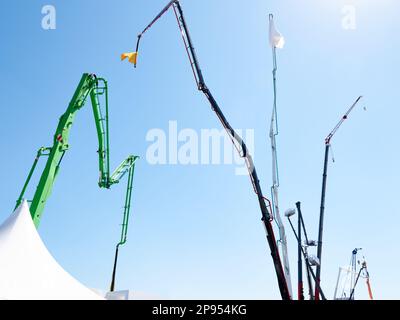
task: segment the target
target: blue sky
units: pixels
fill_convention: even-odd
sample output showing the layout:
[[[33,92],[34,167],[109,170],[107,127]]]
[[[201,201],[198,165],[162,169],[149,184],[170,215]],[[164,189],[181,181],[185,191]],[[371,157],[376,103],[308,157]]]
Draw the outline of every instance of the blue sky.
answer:
[[[114,168],[130,153],[142,156],[136,170],[133,209],[128,243],[121,251],[117,288],[139,291],[166,298],[278,299],[279,293],[256,198],[247,177],[235,176],[235,165],[201,166],[164,165],[152,166],[146,162],[146,134],[153,128],[168,130],[168,121],[177,121],[179,129],[219,129],[220,125],[205,99],[196,89],[173,14],[169,12],[143,39],[138,70],[118,60],[121,52],[133,50],[137,34],[165,4],[163,0],[107,1],[37,1],[7,0],[0,3],[1,57],[0,61],[2,97],[0,136],[1,164],[0,220],[4,220],[11,212],[38,148],[50,144],[59,117],[64,112],[83,72],[95,73],[109,80],[111,119],[111,161]],[[311,237],[317,238],[324,138],[359,94],[366,97],[332,141],[336,163],[330,162],[325,221],[322,285],[327,296],[332,298],[339,266],[347,264],[353,248],[362,247],[368,262],[375,298],[398,299],[397,255],[399,218],[397,196],[400,173],[398,166],[398,97],[400,5],[396,0],[352,0],[324,1],[316,0],[244,1],[213,0],[195,1],[181,0],[207,83],[234,128],[255,130],[255,161],[264,192],[268,196],[271,177],[268,132],[272,104],[271,51],[268,42],[268,13],[274,13],[277,26],[286,38],[286,47],[278,52],[279,70],[279,151],[281,187],[280,199],[282,212],[300,200]],[[78,115],[71,134],[71,146],[43,216],[40,233],[48,248],[64,268],[89,287],[105,289],[109,286],[115,245],[119,237],[125,182],[108,192],[97,188],[97,140],[89,104]],[[57,9],[57,29],[46,31],[41,28],[41,8],[48,3]],[[343,8],[346,4],[356,7],[356,30],[342,29]],[[296,242],[288,228],[293,284],[296,276]],[[359,298],[368,297],[363,282],[359,290]]]

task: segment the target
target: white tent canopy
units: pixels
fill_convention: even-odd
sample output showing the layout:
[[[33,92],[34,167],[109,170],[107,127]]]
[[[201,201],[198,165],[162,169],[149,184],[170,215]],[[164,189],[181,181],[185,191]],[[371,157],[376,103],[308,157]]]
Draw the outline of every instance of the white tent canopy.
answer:
[[[49,252],[42,241],[33,223],[28,205],[25,201],[0,227],[0,299],[13,300],[97,300],[102,298],[91,290],[85,287],[62,268],[55,260]]]

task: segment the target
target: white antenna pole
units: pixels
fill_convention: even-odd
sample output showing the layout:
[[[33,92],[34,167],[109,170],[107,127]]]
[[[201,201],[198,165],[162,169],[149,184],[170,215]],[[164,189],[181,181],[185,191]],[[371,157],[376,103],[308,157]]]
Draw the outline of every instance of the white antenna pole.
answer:
[[[277,118],[277,81],[276,77],[277,71],[276,46],[271,43],[272,47],[273,61],[273,83],[274,99],[270,130],[270,136],[272,152],[272,175],[273,183],[271,188],[272,200],[272,211],[279,230],[279,236],[278,247],[281,252],[284,271],[290,294],[293,298],[292,291],[290,268],[288,256],[287,240],[284,226],[280,215],[279,206],[279,199],[278,195],[279,187],[279,175],[277,151],[276,136],[279,134]],[[270,30],[270,39],[271,41],[273,22],[273,15],[269,14]]]

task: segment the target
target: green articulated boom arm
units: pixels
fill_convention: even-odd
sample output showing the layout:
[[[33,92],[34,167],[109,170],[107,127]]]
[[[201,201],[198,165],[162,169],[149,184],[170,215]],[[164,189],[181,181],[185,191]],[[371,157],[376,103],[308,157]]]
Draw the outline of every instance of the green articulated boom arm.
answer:
[[[128,182],[126,194],[125,198],[125,202],[123,218],[121,234],[121,238],[116,247],[114,263],[111,282],[110,291],[113,292],[115,288],[116,273],[118,260],[119,247],[123,245],[127,242],[127,238],[128,226],[130,214],[131,203],[131,199],[133,187],[133,180],[135,165],[135,163],[138,158],[137,156],[129,156],[115,171],[111,177],[111,181],[118,183],[122,177],[128,173]]]
[[[111,176],[111,180],[113,184],[119,183],[122,178],[128,173],[128,180],[126,192],[124,210],[122,228],[121,239],[117,246],[120,246],[125,244],[127,240],[127,235],[129,219],[130,214],[131,202],[133,186],[133,181],[135,166],[136,161],[140,158],[137,156],[129,156],[115,171]]]
[[[110,173],[110,168],[108,102],[108,92],[107,81],[92,74],[85,73],[82,77],[73,97],[65,113],[61,117],[54,138],[52,147],[46,148],[40,148],[28,176],[21,193],[17,201],[17,207],[23,202],[26,191],[40,158],[44,156],[47,157],[47,162],[38,184],[36,191],[30,205],[30,210],[35,226],[38,227],[47,201],[51,194],[55,180],[58,174],[62,160],[69,149],[69,139],[70,131],[75,119],[76,113],[84,106],[87,99],[90,95],[97,132],[99,147],[98,151],[100,176],[99,181],[99,187],[108,189],[114,184],[119,183],[123,176],[129,173],[129,177],[124,216],[124,224],[126,224],[125,237],[126,239],[127,225],[130,205],[132,190],[132,184],[135,161],[139,158],[135,156],[129,156],[116,170],[111,176]]]

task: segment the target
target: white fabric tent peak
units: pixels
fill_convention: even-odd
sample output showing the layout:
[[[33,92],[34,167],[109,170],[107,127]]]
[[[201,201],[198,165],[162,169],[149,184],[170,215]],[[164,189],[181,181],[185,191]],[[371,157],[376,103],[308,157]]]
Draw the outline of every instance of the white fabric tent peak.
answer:
[[[33,223],[27,202],[24,202],[0,227],[0,299],[11,300],[97,300],[102,298],[91,290],[83,285],[74,278],[59,265],[47,249],[40,237]]]

